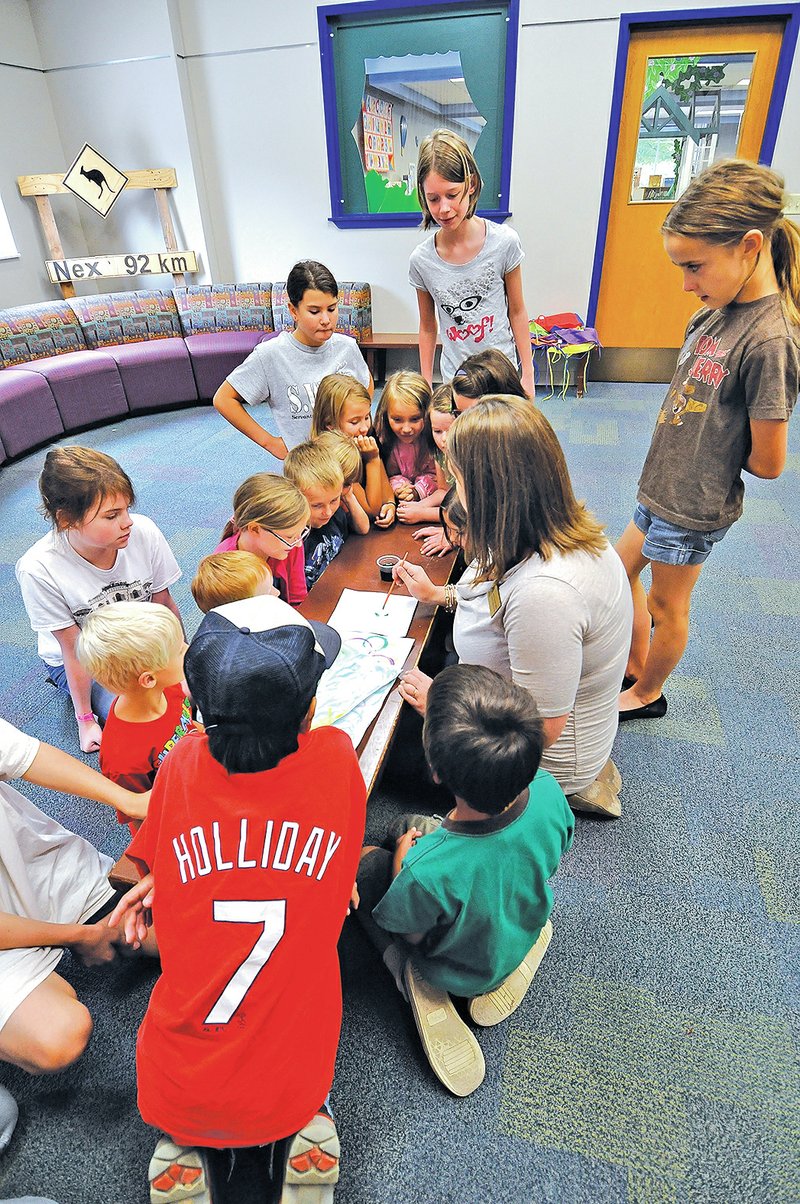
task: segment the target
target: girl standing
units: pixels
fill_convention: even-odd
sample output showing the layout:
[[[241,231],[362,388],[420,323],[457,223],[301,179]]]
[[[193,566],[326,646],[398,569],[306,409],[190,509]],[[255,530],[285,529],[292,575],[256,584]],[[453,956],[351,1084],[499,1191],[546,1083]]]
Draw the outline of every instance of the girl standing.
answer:
[[[302,492],[286,478],[268,473],[258,473],[246,479],[235,492],[233,500],[234,512],[223,532],[216,553],[238,550],[253,553],[268,564],[281,597],[292,605],[299,605],[307,595],[303,541],[309,533],[310,507]]]
[[[38,482],[43,511],[54,529],[32,546],[16,563],[16,573],[31,626],[38,635],[38,651],[51,683],[71,696],[82,752],[97,752],[113,696],[92,680],[76,659],[75,646],[83,622],[93,610],[115,601],[151,601],[165,605],[181,620],[169,588],[182,574],[162,532],[148,517],[130,513],[135,493],[129,477],[115,460],[99,451],[77,445],[50,449]]]
[[[668,214],[662,230],[667,255],[683,274],[683,290],[697,294],[704,307],[691,318],[671,386],[661,409],[640,480],[636,512],[617,546],[632,586],[635,620],[625,688],[619,699],[620,719],[659,718],[667,712],[664,683],[681,659],[687,643],[690,598],[706,557],[742,513],[744,488],[741,471],[770,480],[780,475],[786,462],[788,423],[800,386],[800,230],[781,215],[785,199],[782,178],[768,168],[742,161],[716,163],[696,178]],[[647,595],[639,577],[646,564],[652,565],[652,585]]]
[[[402,371],[392,374],[386,382],[375,416],[375,431],[390,484],[398,503],[419,501],[430,496],[437,489],[433,442],[426,421],[426,413],[431,401],[431,389],[423,377],[415,372]]]
[[[496,347],[519,363],[523,388],[530,398],[535,392],[529,322],[522,289],[521,262],[524,255],[516,232],[475,215],[483,180],[466,141],[448,129],[438,129],[420,145],[417,172],[417,190],[425,231],[435,224],[439,228],[412,253],[408,279],[417,292],[419,312],[420,371],[431,385],[438,321],[442,342],[441,369],[444,380],[450,380],[463,359],[486,346]]]
[[[284,459],[289,449],[310,438],[312,414],[317,386],[324,376],[331,373],[346,373],[366,386],[371,397],[374,388],[371,376],[355,340],[345,335],[335,333],[338,317],[338,285],[330,271],[319,262],[308,260],[293,265],[286,282],[289,309],[295,324],[295,330],[281,332],[276,338],[260,343],[220,386],[213,399],[214,406],[235,428],[280,460]],[[270,435],[247,411],[246,407],[266,403],[270,406],[279,432],[278,436]]]
[[[315,438],[327,430],[338,431],[353,440],[361,455],[363,470],[363,483],[354,483],[353,490],[356,499],[373,519],[376,526],[386,528],[394,523],[396,515],[395,498],[380,456],[379,448],[372,429],[371,404],[370,395],[366,388],[348,376],[333,374],[323,378],[318,388],[312,421],[311,437]]]

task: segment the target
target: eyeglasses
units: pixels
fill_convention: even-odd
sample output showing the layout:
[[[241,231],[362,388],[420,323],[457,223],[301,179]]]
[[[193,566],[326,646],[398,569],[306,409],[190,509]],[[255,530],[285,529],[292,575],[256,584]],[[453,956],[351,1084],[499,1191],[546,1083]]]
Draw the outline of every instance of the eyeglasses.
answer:
[[[300,545],[310,533],[311,528],[307,525],[298,537],[291,541],[287,540],[276,531],[272,529],[267,529],[268,533],[272,534],[276,538],[285,546],[290,549]]]

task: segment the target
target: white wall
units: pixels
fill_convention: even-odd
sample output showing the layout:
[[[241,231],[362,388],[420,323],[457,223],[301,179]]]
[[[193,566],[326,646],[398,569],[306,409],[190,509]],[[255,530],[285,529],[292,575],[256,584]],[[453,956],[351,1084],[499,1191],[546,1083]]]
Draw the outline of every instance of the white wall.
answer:
[[[14,198],[16,174],[65,168],[84,141],[90,141],[120,167],[176,166],[180,185],[171,200],[179,241],[200,251],[213,280],[283,279],[296,258],[320,258],[342,279],[368,279],[373,285],[375,329],[415,330],[416,299],[407,281],[408,256],[422,235],[416,230],[339,230],[331,223],[315,3],[311,0],[135,0],[0,0],[5,57],[16,65],[0,69],[0,103],[6,116],[0,136],[0,188],[23,259],[0,265],[0,306],[54,295],[44,280],[45,251],[32,202]],[[530,313],[586,308],[602,186],[621,4],[606,0],[522,0],[511,195],[512,225],[519,231],[527,256],[522,268]],[[66,254],[160,248],[161,238],[151,194],[129,194],[119,200],[106,224],[69,198],[55,198]],[[800,191],[800,66],[795,62],[774,160],[792,191]],[[627,10],[696,9],[688,0],[637,0]],[[728,0],[704,0],[704,7],[728,6]],[[152,284],[168,285],[171,278],[153,277]],[[7,120],[16,111],[24,120]]]

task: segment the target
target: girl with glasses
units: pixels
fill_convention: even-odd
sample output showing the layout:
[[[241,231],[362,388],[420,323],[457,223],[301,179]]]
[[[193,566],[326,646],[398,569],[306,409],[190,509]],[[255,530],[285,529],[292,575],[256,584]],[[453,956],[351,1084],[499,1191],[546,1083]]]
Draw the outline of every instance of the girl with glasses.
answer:
[[[272,571],[274,583],[283,599],[292,605],[299,605],[307,595],[303,542],[309,532],[310,507],[303,493],[286,478],[268,473],[257,473],[245,480],[236,491],[233,500],[233,515],[227,524],[215,553],[237,550],[251,552],[266,562]]]

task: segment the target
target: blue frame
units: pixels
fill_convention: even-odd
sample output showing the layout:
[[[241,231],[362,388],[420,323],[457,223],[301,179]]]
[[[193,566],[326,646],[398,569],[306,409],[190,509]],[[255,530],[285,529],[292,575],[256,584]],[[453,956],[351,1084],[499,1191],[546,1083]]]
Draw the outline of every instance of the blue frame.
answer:
[[[800,3],[753,5],[687,11],[681,10],[621,14],[608,140],[596,242],[587,314],[587,325],[595,324],[610,211],[630,36],[633,29],[658,25],[666,26],[725,23],[751,19],[782,17],[786,20],[759,156],[759,163],[771,165],[800,26]]]
[[[343,17],[361,21],[368,12],[383,13],[409,11],[410,16],[419,8],[441,8],[443,15],[457,16],[459,7],[468,12],[477,0],[451,0],[447,3],[438,3],[434,0],[364,0],[360,3],[320,5],[317,10],[327,154],[331,205],[331,222],[340,228],[414,228],[420,225],[421,215],[413,213],[383,214],[344,213],[342,199],[341,150],[339,140],[334,58],[330,45],[332,20]],[[500,208],[478,208],[479,215],[501,222],[510,216],[509,202],[514,118],[517,52],[519,32],[519,0],[498,0],[498,7],[507,7],[507,25],[500,178]]]

